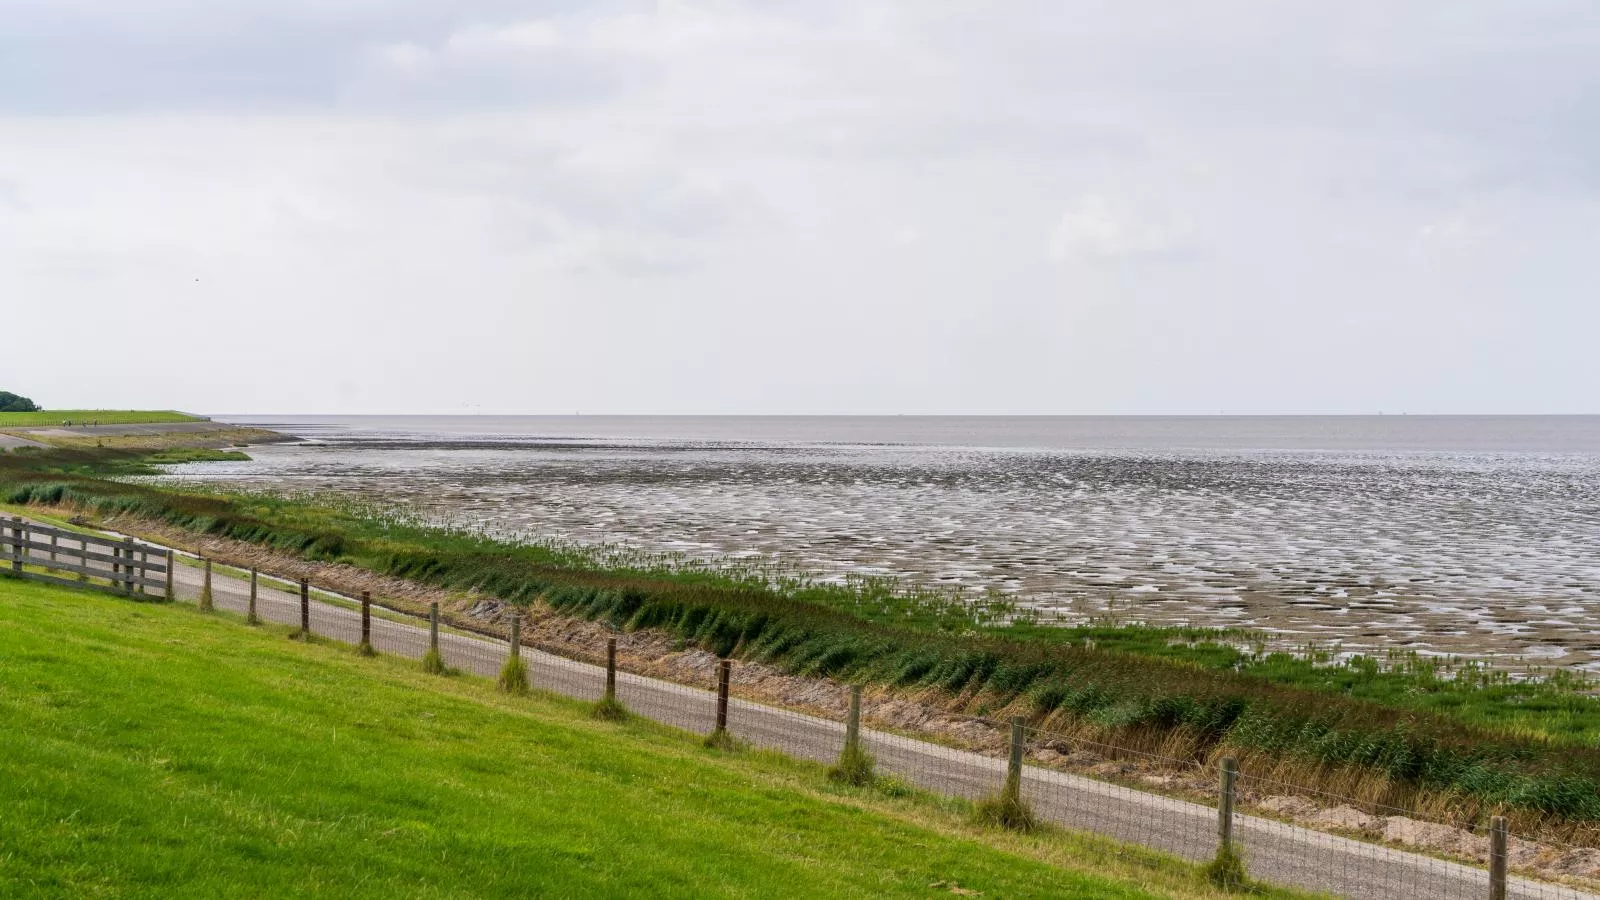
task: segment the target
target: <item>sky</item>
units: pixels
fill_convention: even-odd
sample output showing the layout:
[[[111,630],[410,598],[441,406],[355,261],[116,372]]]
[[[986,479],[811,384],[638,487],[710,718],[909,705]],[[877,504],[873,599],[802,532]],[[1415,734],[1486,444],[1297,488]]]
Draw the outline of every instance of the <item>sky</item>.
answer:
[[[760,2],[511,2],[507,0],[0,0],[0,386],[53,407],[176,408],[199,412],[817,414],[1600,413],[1600,4],[1589,0],[1166,0],[764,0]]]

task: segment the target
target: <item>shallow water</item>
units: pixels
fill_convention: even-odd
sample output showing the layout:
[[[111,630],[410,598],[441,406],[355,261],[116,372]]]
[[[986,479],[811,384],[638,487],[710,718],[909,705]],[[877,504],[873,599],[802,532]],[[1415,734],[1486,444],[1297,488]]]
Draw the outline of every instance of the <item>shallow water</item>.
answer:
[[[1276,632],[1286,641],[1340,642],[1345,650],[1405,648],[1590,667],[1600,657],[1600,417],[1121,418],[1005,419],[967,418],[709,419],[573,417],[346,419],[303,417],[229,417],[311,438],[309,443],[256,448],[253,463],[187,466],[183,474],[290,490],[335,490],[415,505],[422,512],[507,533],[680,552],[702,559],[765,556],[814,572],[895,574],[923,583],[1002,589],[1067,620],[1104,611],[1113,597],[1121,614],[1151,621],[1244,625]]]

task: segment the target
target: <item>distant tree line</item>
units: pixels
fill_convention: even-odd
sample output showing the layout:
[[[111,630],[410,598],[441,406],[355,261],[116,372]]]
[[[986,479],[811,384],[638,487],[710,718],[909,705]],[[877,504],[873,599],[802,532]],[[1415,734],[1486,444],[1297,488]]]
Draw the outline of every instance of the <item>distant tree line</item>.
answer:
[[[42,409],[29,398],[5,391],[0,391],[0,412],[35,412]]]

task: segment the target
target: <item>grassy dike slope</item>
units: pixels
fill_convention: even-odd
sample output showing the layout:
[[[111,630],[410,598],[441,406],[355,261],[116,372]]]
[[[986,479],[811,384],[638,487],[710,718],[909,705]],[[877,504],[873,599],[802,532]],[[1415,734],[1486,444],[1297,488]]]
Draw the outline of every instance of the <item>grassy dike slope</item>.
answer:
[[[91,420],[103,425],[141,424],[204,421],[198,417],[169,410],[42,410],[35,412],[0,412],[0,428],[51,427],[70,420],[76,425],[83,425]]]
[[[282,630],[248,628],[231,617],[0,578],[0,809],[0,895],[325,896],[948,896],[955,885],[993,897],[1062,896],[1089,897],[1210,896],[1188,866],[1095,840],[1058,834],[1022,837],[972,830],[957,805],[830,786],[817,767],[763,754],[719,754],[676,732],[642,722],[614,725],[592,721],[580,704],[550,697],[507,698],[479,679],[427,677],[402,660],[361,658],[340,645],[290,643]]]

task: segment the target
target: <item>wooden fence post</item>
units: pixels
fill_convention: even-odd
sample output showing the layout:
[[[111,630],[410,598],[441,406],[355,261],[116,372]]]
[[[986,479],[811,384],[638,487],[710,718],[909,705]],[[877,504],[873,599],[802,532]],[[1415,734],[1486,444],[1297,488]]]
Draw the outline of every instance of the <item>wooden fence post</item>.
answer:
[[[1218,825],[1219,850],[1226,853],[1233,842],[1233,827],[1237,772],[1237,763],[1234,757],[1225,757],[1221,762],[1221,777],[1219,798]]]
[[[136,553],[133,538],[126,538],[123,543],[124,547],[122,555],[126,563],[123,574],[124,578],[122,586],[125,593],[131,596],[136,588],[134,582],[139,571],[136,567]]]
[[[716,727],[716,732],[726,732],[728,719],[728,704],[731,675],[731,660],[722,659],[719,666],[717,694]]]
[[[1508,857],[1507,850],[1507,819],[1503,816],[1495,816],[1491,818],[1490,832],[1489,869],[1490,883],[1489,900],[1506,900],[1507,894]]]
[[[140,561],[140,565],[139,576],[141,581],[137,588],[139,594],[143,595],[147,593],[146,585],[141,583],[149,577],[149,553],[148,548],[141,548],[139,555]]]
[[[1024,716],[1013,716],[1011,720],[1011,729],[1005,790],[1015,798],[1020,798],[1025,736]]]
[[[444,674],[445,669],[439,649],[439,605],[437,601],[432,601],[429,607],[429,649],[423,658],[423,670],[431,674]]]
[[[258,570],[253,566],[250,571],[249,591],[247,613],[247,624],[256,625],[262,623],[257,611],[258,589]]]
[[[616,699],[616,653],[617,643],[615,638],[609,638],[607,648],[605,691],[605,698],[610,703],[614,703]]]
[[[21,575],[23,568],[22,558],[24,549],[22,545],[24,537],[22,520],[20,516],[15,516],[12,521],[13,533],[13,539],[12,543],[13,557],[11,567],[14,574]]]
[[[175,599],[174,582],[174,578],[175,552],[171,549],[166,550],[166,557],[165,600],[170,602]]]
[[[309,584],[307,578],[301,577],[299,584],[300,589],[301,633],[302,637],[309,640],[311,636],[310,617]]]
[[[59,538],[59,535],[52,532],[51,539],[50,561],[55,562],[57,558],[57,550]]]
[[[862,689],[860,685],[851,685],[849,696],[849,705],[846,723],[846,735],[845,740],[847,746],[859,743],[859,732]]]
[[[371,643],[371,611],[370,592],[364,589],[361,593],[361,638],[358,650],[364,655],[374,655],[374,650]]]
[[[212,561],[209,557],[204,562],[203,585],[198,604],[200,609],[208,611],[214,609],[214,604],[212,584]]]

